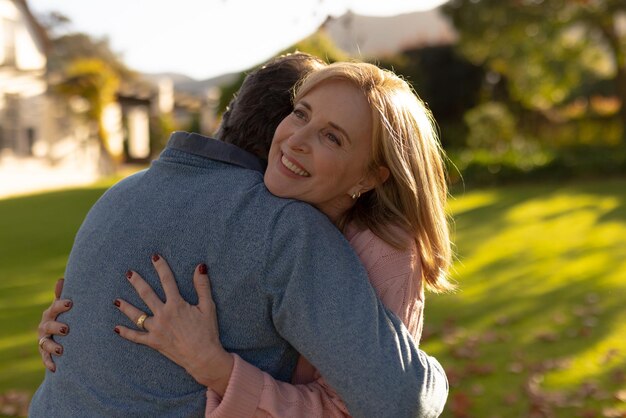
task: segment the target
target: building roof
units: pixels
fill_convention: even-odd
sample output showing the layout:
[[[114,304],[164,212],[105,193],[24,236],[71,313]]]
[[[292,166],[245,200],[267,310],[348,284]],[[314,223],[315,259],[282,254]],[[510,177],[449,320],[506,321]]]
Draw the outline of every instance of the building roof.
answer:
[[[46,29],[42,26],[32,13],[26,1],[27,0],[12,0],[16,5],[23,13],[27,21],[32,27],[45,54],[48,54],[52,45],[47,33]]]
[[[323,27],[338,47],[354,56],[369,57],[380,57],[395,54],[404,50],[429,46],[448,45],[456,42],[457,34],[452,25],[439,8],[435,9],[384,17],[359,15],[349,12],[337,18],[330,18],[324,23]]]

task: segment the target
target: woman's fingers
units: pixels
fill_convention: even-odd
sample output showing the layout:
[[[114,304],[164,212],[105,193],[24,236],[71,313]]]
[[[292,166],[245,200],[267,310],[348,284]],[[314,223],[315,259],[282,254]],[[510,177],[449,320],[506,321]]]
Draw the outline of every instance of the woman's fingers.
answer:
[[[52,359],[50,354],[45,352],[42,352],[42,359],[45,367],[52,372],[56,372],[56,367]]]
[[[55,300],[50,307],[43,312],[41,321],[38,328],[40,337],[46,335],[50,334],[45,327],[48,324],[55,321],[59,314],[70,310],[72,306],[72,302],[69,300]],[[66,329],[69,330],[69,328]]]
[[[64,278],[61,278],[57,280],[55,287],[55,299],[60,299],[64,283]]]
[[[40,346],[41,350],[45,353],[42,357],[46,354],[60,356],[63,354],[63,347],[50,338],[45,338]],[[45,358],[44,363],[45,365]],[[52,359],[49,360],[52,361]]]
[[[163,303],[158,296],[146,281],[137,273],[131,270],[126,273],[127,278],[131,284],[135,289],[140,297],[153,312],[157,311]]]
[[[208,275],[208,272],[206,264],[201,264],[196,267],[194,274],[193,281],[198,297],[198,306],[202,311],[212,306],[214,302],[212,298],[210,282]]]
[[[41,321],[38,326],[39,336],[39,350],[45,367],[52,372],[56,372],[56,367],[52,358],[52,354],[59,356],[63,354],[63,347],[59,344],[52,340],[51,335],[67,335],[69,332],[69,328],[66,324],[55,321],[58,315],[71,309],[72,305],[72,301],[67,299],[60,300],[64,282],[63,277],[56,282],[54,294],[55,298],[52,304],[43,312]]]
[[[146,326],[149,321],[148,318],[144,319],[140,326],[138,322],[142,316],[147,314],[126,301],[119,299],[114,300],[114,305],[118,307],[121,312],[125,315],[139,328],[143,330],[146,329]]]
[[[136,331],[120,325],[115,327],[114,331],[122,337],[132,342],[140,344],[146,345],[152,348],[157,348],[152,345],[149,333]]]
[[[57,335],[64,336],[69,333],[69,329],[68,325],[60,322],[54,321],[47,321],[42,323],[40,327],[40,335]]]
[[[157,254],[153,254],[151,258],[154,266],[158,274],[163,288],[165,293],[166,301],[173,301],[181,298],[180,294],[174,275],[166,261],[166,260]]]
[[[55,300],[49,308],[48,315],[48,319],[56,319],[57,316],[62,313],[68,311],[72,308],[72,301],[68,299],[61,300]]]

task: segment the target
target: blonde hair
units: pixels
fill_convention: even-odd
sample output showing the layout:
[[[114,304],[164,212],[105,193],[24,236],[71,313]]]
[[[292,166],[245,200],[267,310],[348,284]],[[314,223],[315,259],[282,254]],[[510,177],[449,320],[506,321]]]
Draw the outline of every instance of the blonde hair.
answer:
[[[389,171],[388,179],[360,197],[339,223],[340,228],[353,221],[359,225],[367,228],[394,247],[404,249],[411,245],[394,233],[390,225],[397,225],[408,232],[415,241],[422,265],[423,275],[427,288],[432,291],[441,292],[455,288],[446,277],[451,264],[452,254],[446,207],[448,192],[443,159],[444,155],[440,144],[432,115],[407,82],[392,72],[367,63],[340,62],[312,72],[295,88],[294,101],[298,100],[318,85],[329,80],[342,80],[353,84],[363,92],[372,110],[373,127],[371,160],[368,169],[377,174],[379,167],[386,167]]]

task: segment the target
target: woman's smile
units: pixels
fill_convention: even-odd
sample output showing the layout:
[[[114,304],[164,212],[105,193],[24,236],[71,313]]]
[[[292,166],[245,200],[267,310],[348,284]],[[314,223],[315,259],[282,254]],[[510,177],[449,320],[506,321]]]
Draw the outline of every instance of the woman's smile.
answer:
[[[310,173],[309,173],[305,170],[296,162],[291,160],[284,154],[282,154],[281,161],[282,165],[286,168],[292,173],[296,174],[297,176],[304,177],[310,177]]]

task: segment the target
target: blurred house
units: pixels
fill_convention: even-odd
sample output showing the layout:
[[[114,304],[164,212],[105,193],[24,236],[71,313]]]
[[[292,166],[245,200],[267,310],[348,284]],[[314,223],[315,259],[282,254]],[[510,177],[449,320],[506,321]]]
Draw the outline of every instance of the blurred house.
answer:
[[[458,36],[451,22],[443,14],[440,8],[434,8],[430,10],[406,13],[393,16],[369,16],[359,15],[349,11],[343,15],[335,18],[329,17],[322,27],[339,48],[353,56],[365,59],[370,58],[380,58],[393,55],[403,51],[416,48],[449,45],[457,41]]]
[[[54,93],[53,85],[63,81],[58,74],[47,73],[47,60],[51,44],[44,30],[32,14],[25,0],[0,0],[0,196],[56,187],[89,183],[98,178],[107,167],[94,124],[84,117],[89,105],[87,101],[77,96],[69,99]],[[170,114],[176,128],[194,126],[206,131],[213,130],[215,123],[214,113],[206,111],[207,104],[213,105],[215,99],[176,91],[170,81],[164,79],[157,82],[123,82],[116,95],[117,99],[103,111],[103,125],[108,137],[109,150],[123,162],[147,162],[161,149],[153,149],[155,142],[150,140],[161,115]]]
[[[44,118],[46,111],[46,53],[48,42],[44,32],[33,18],[23,1],[1,0],[0,5],[0,150],[3,154],[8,152],[17,156],[32,156],[34,145],[38,142],[45,127]]]

